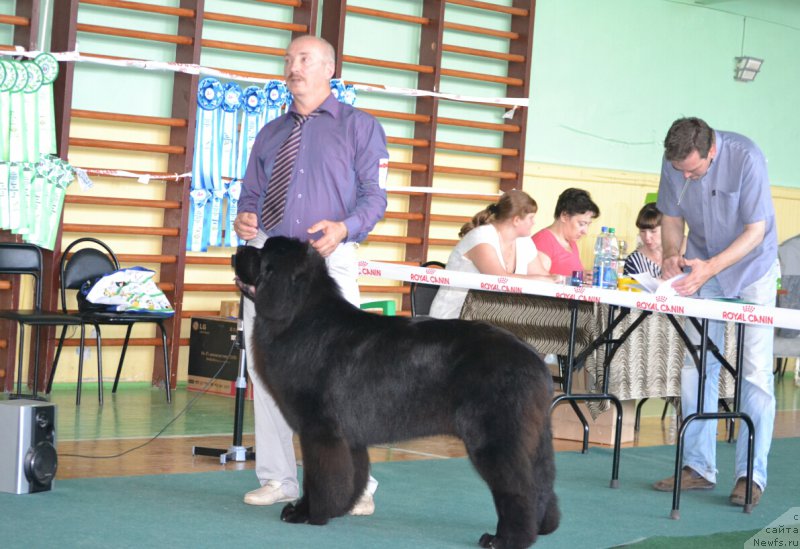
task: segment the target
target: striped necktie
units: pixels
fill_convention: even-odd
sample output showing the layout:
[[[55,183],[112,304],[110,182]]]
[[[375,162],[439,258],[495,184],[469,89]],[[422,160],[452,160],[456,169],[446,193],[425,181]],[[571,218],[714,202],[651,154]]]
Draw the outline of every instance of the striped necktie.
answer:
[[[315,111],[306,116],[293,111],[294,125],[289,135],[280,147],[276,156],[267,192],[262,209],[261,220],[265,231],[269,231],[282,221],[285,208],[287,193],[299,147],[303,126],[307,120],[318,115],[320,111]]]

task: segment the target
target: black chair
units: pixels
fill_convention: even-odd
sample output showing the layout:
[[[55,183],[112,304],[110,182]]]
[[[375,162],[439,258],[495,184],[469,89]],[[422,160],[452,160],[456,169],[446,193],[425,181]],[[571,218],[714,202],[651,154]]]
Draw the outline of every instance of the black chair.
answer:
[[[60,288],[62,309],[66,314],[67,290],[79,290],[85,281],[95,279],[101,276],[119,270],[119,261],[109,246],[96,238],[84,237],[74,241],[65,249],[60,262]],[[134,312],[80,311],[77,316],[85,323],[94,325],[97,329],[98,345],[98,356],[101,352],[100,343],[100,325],[126,326],[127,329],[115,377],[112,393],[116,392],[133,326],[140,322],[157,324],[161,334],[164,366],[166,398],[171,403],[170,376],[170,367],[168,354],[166,330],[163,321],[171,316],[158,313]],[[50,391],[66,333],[66,330],[62,330],[47,390]],[[76,247],[90,243],[91,247],[83,247],[72,252]],[[78,393],[80,396],[80,378],[78,384]]]
[[[0,318],[11,320],[17,322],[19,329],[17,392],[11,395],[12,398],[31,398],[38,399],[38,382],[40,359],[40,327],[45,326],[62,326],[62,335],[70,325],[78,328],[80,332],[81,349],[84,345],[85,335],[85,320],[78,316],[60,312],[42,311],[43,271],[42,249],[31,243],[1,242],[0,247],[0,274],[29,275],[33,278],[33,309],[0,311]],[[35,330],[35,344],[33,354],[33,383],[31,395],[22,395],[23,359],[25,347],[25,326],[32,326]],[[102,404],[102,364],[98,353],[99,400]],[[79,355],[78,374],[80,381],[83,365],[83,353]],[[77,403],[80,401],[80,384],[78,391]],[[98,349],[100,344],[100,337],[98,332],[97,339]]]
[[[412,317],[419,316],[424,316],[429,314],[432,303],[439,288],[439,285],[412,282],[410,286],[410,300]],[[421,267],[430,267],[444,269],[446,265],[438,261],[428,261],[421,264]]]

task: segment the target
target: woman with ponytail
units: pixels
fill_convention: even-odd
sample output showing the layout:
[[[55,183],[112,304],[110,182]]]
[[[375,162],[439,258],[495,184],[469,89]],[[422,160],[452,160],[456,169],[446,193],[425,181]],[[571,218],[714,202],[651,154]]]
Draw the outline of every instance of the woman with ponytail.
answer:
[[[453,250],[447,262],[446,269],[503,276],[515,276],[563,283],[564,277],[547,274],[531,238],[537,204],[528,194],[518,190],[511,190],[502,195],[498,202],[491,204],[479,212],[467,223],[463,225],[459,233],[461,240]],[[431,307],[430,316],[438,318],[458,318],[468,290],[461,288],[443,286],[439,289]]]

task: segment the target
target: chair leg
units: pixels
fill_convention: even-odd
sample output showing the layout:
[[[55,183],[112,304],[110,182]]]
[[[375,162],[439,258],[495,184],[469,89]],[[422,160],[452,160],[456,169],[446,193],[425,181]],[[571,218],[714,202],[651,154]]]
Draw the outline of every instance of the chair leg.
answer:
[[[85,343],[85,326],[82,324],[80,324],[80,341],[78,367],[77,389],[76,400],[76,405],[80,405],[82,384],[83,365],[84,355],[83,351]]]
[[[112,391],[112,393],[116,393],[126,352],[132,329],[133,325],[128,323],[125,339],[123,345],[119,362]]]
[[[55,354],[51,370],[46,389],[46,394],[50,394],[52,390],[52,386],[57,368],[65,339],[68,326],[64,325],[62,328]]]
[[[165,386],[167,402],[171,404],[171,372],[168,355],[166,330],[162,322],[158,322],[162,337],[162,343],[165,379]]]
[[[102,358],[102,349],[101,334],[99,325],[95,324],[94,326],[96,335],[97,362],[98,374],[98,394],[99,404],[103,406],[103,392],[104,394],[103,385]]]
[[[638,402],[636,407],[635,416],[634,431],[637,432],[640,430],[640,425],[641,411],[642,407],[646,402],[649,398],[644,398]]]
[[[22,388],[23,366],[23,360],[25,345],[25,328],[23,324],[19,323],[18,324],[19,341],[18,348],[18,361],[17,384],[17,395],[22,396]]]

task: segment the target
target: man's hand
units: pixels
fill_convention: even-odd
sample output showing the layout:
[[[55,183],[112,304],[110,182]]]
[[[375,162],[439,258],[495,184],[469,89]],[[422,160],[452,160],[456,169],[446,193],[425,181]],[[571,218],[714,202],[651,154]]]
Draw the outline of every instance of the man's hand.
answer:
[[[683,269],[686,265],[685,258],[681,255],[674,255],[669,257],[664,257],[662,260],[662,277],[665,279],[669,279],[682,273]]]
[[[343,222],[337,222],[326,220],[322,220],[310,227],[307,232],[311,234],[322,231],[323,235],[321,238],[310,241],[313,247],[324,257],[328,257],[347,236],[348,233],[347,228]]]
[[[234,230],[241,239],[249,241],[256,237],[258,232],[258,219],[255,213],[242,212],[237,214],[234,223]]]
[[[716,275],[716,272],[709,261],[698,259],[683,260],[685,265],[691,268],[691,272],[685,277],[673,283],[673,287],[679,295],[684,296],[694,295],[709,279]]]

